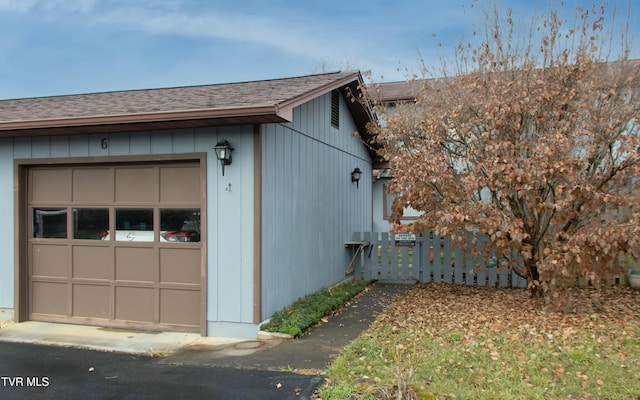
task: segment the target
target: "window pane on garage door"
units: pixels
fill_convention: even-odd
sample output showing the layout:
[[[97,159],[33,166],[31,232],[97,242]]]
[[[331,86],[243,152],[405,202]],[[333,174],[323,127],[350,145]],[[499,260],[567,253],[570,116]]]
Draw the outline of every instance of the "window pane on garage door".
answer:
[[[33,208],[33,228],[32,237],[37,238],[67,238],[67,208]]]
[[[73,226],[74,232],[74,239],[78,239],[101,240],[106,236],[109,230],[109,210],[105,208],[101,209],[85,208],[74,208],[74,222]]]
[[[174,242],[200,242],[200,209],[160,209],[161,241]]]
[[[116,209],[115,213],[116,225],[116,241],[122,241],[151,242],[154,241],[153,209]]]

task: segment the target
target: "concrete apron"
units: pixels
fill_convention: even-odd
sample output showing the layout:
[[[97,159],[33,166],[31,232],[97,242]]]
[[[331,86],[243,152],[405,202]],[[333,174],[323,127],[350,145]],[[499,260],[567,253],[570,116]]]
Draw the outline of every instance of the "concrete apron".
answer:
[[[91,349],[96,350],[162,356],[171,354],[184,346],[193,345],[216,347],[242,347],[242,343],[248,340],[243,339],[216,337],[203,337],[196,333],[168,332],[160,332],[107,328],[92,326],[27,321],[29,322],[16,323],[5,325],[0,330],[0,342],[27,343]]]

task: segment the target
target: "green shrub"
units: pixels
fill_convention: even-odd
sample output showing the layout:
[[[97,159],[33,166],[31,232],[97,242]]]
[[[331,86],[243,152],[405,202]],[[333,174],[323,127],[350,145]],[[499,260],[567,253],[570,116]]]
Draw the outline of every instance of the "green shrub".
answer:
[[[359,280],[351,280],[351,281],[329,288],[325,288],[319,291],[305,296],[272,316],[269,322],[262,325],[260,329],[264,331],[284,333],[297,337],[301,336],[307,329],[319,323],[322,318],[333,313],[341,307],[348,301],[364,289],[368,284],[368,282]]]

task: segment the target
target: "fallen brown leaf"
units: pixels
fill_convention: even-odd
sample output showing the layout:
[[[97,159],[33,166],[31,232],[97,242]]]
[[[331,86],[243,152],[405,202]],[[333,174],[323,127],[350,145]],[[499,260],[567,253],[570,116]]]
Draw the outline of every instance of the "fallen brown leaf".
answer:
[[[371,328],[375,332],[402,332],[411,329],[418,335],[439,336],[441,332],[456,332],[461,343],[470,344],[478,337],[488,342],[489,356],[496,361],[500,359],[500,349],[490,342],[493,335],[507,335],[512,341],[525,340],[531,342],[533,346],[542,345],[546,342],[560,340],[565,347],[563,351],[569,350],[576,335],[589,334],[597,328],[602,336],[611,330],[634,332],[638,330],[638,321],[629,315],[640,315],[640,291],[618,286],[604,287],[598,290],[573,288],[562,294],[568,300],[561,308],[549,299],[532,299],[526,290],[435,284],[419,284],[387,307],[384,313],[379,315]],[[600,346],[607,346],[607,340],[596,338]],[[623,362],[626,354],[618,354]],[[566,304],[572,305],[568,310]]]

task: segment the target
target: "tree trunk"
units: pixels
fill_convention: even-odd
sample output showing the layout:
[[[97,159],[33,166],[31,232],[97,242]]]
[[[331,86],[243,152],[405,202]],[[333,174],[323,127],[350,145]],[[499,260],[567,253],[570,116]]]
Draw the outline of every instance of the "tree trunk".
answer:
[[[539,274],[536,264],[536,259],[531,259],[526,261],[527,275],[527,287],[530,292],[531,297],[539,298],[543,296],[543,289],[540,281]]]

